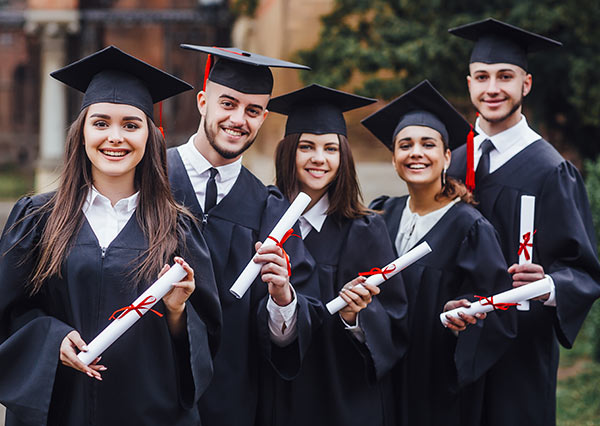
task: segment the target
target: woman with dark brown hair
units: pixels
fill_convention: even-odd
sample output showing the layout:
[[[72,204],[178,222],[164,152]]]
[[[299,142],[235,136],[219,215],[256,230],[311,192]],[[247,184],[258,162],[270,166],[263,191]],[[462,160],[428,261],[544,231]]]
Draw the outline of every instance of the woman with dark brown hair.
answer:
[[[366,209],[360,200],[360,191],[347,135],[343,112],[370,104],[373,100],[316,85],[312,85],[272,100],[267,109],[288,115],[285,136],[276,150],[276,185],[291,201],[301,190],[313,198],[300,219],[300,233],[306,247],[317,263],[321,300],[324,304],[339,295],[349,304],[336,315],[326,315],[308,350],[299,375],[288,383],[274,377],[275,411],[259,424],[296,425],[388,425],[393,423],[393,400],[388,373],[405,350],[404,327],[406,312],[404,285],[399,275],[390,278],[382,289],[365,283],[366,277],[358,274],[387,264],[395,258],[385,225],[381,218]]]
[[[215,351],[220,323],[220,308],[208,250],[192,217],[171,196],[166,170],[166,148],[164,138],[152,118],[154,103],[192,88],[187,84],[111,46],[55,72],[51,76],[85,93],[81,109],[67,136],[65,164],[57,192],[21,198],[12,210],[0,243],[0,400],[7,408],[6,426],[28,424],[68,425],[99,424],[189,425],[199,423],[196,403],[212,376],[211,349]],[[104,353],[87,366],[76,355],[110,323],[110,317],[134,301],[175,261],[188,273],[154,308],[154,312],[143,317]],[[187,301],[192,296],[200,301],[193,306]]]
[[[479,425],[485,372],[497,361],[513,336],[511,312],[491,313],[484,322],[485,313],[448,320],[447,331],[440,322],[439,313],[458,306],[468,306],[474,295],[489,296],[511,288],[511,282],[495,230],[471,204],[474,199],[464,185],[445,175],[452,156],[450,148],[465,141],[470,131],[469,123],[426,81],[425,81],[361,122],[393,152],[392,162],[400,178],[406,183],[410,195],[396,198],[380,197],[369,206],[382,212],[397,255],[402,255],[422,241],[427,241],[433,252],[402,271],[409,302],[409,350],[393,373],[397,393],[398,425]]]

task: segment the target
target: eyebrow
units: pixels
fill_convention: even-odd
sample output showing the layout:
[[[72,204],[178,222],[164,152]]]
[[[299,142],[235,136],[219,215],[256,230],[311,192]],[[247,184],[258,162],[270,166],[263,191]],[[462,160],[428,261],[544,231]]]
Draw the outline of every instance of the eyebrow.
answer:
[[[241,102],[236,98],[226,94],[222,94],[218,97],[221,98],[225,98],[235,102],[237,103]],[[256,104],[250,104],[249,107],[257,108],[261,110],[261,111],[265,109],[263,106]]]
[[[90,116],[90,118],[100,118],[110,120],[111,116],[104,114],[99,113],[95,113]],[[127,117],[123,117],[123,121],[138,121],[142,122],[143,121],[140,117],[136,116],[125,116]]]

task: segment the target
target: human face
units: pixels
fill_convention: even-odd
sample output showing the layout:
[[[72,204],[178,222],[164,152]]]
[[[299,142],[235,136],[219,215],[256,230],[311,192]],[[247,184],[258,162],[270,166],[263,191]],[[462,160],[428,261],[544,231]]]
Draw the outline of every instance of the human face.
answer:
[[[441,177],[444,167],[448,167],[450,163],[450,150],[445,149],[440,133],[432,128],[421,126],[407,126],[400,131],[395,139],[393,159],[394,166],[400,178],[404,180],[409,188],[431,187],[437,194],[441,188]]]
[[[467,78],[471,100],[484,122],[482,128],[489,135],[496,134],[513,126],[520,121],[523,97],[530,93],[532,80],[531,75],[526,73],[521,67],[515,65],[502,63],[490,64],[476,62],[470,64],[470,74]]]
[[[198,107],[202,117],[199,133],[196,143],[198,150],[214,165],[228,164],[238,159],[246,149],[252,145],[268,113],[266,107],[271,95],[246,94],[216,83],[208,81],[206,91],[198,93]]]
[[[92,177],[95,184],[116,179],[125,179],[133,185],[134,176],[136,167],[143,158],[148,138],[149,131],[146,114],[136,107],[130,105],[107,103],[97,103],[89,106],[86,116],[83,130],[85,149],[92,166]]]
[[[340,148],[338,135],[333,133],[319,135],[315,134],[303,133],[300,137],[296,151],[296,174],[300,191],[307,193],[315,201],[321,198],[335,178],[339,169],[340,161]]]

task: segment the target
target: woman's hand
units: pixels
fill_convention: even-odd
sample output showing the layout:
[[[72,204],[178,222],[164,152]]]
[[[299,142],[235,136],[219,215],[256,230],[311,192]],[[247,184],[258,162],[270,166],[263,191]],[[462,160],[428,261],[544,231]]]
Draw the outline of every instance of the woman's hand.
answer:
[[[268,284],[268,292],[275,303],[280,306],[287,306],[293,301],[293,293],[290,285],[287,266],[287,262],[282,249],[276,245],[269,245],[263,246],[262,242],[256,242],[255,247],[257,253],[254,259],[255,263],[264,264],[261,268],[261,277],[262,281]]]
[[[478,319],[484,320],[488,315],[485,313],[478,313],[474,315],[470,315],[460,312],[458,314],[460,318],[456,318],[450,315],[446,315],[446,325],[456,336],[460,332],[465,330],[469,324],[476,324]],[[471,303],[466,299],[461,299],[459,300],[453,300],[446,303],[443,310],[445,312],[460,307],[470,307]]]
[[[167,310],[166,314],[169,328],[173,335],[177,335],[182,331],[184,324],[183,314],[185,309],[185,303],[188,299],[195,289],[194,270],[180,257],[175,257],[174,261],[183,267],[187,274],[181,281],[173,284],[173,288],[162,298]],[[159,273],[159,278],[165,274],[170,269],[170,265],[165,265]]]
[[[101,357],[96,358],[88,367],[77,357],[77,352],[80,351],[86,352],[88,349],[85,343],[77,331],[73,330],[64,338],[60,346],[60,361],[66,366],[82,372],[86,374],[90,377],[101,381],[102,379],[100,372],[108,370],[105,366],[97,364],[101,358]]]
[[[372,300],[372,297],[380,293],[379,287],[369,284],[365,284],[366,278],[362,276],[359,276],[345,285],[340,293],[340,295],[344,301],[348,303],[348,305],[339,311],[340,315],[347,324],[351,325],[355,325],[358,312],[367,307]],[[357,287],[358,283],[362,285],[361,287]]]

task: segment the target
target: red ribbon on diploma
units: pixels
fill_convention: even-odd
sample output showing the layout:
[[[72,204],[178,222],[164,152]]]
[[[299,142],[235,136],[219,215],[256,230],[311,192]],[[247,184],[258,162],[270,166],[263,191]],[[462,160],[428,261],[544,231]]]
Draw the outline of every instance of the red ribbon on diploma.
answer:
[[[528,232],[523,235],[523,240],[519,245],[518,255],[520,256],[524,251],[525,260],[530,260],[530,255],[528,251],[527,247],[532,247],[532,243],[529,242],[531,238],[531,236],[530,232]],[[538,231],[534,230],[533,234],[534,234]]]
[[[281,248],[282,251],[286,260],[288,273],[288,277],[291,276],[291,266],[288,254],[287,253],[283,247],[283,245],[291,236],[300,237],[299,235],[292,233],[294,232],[293,228],[290,228],[284,235],[280,243],[275,237],[269,236],[267,238],[272,240],[275,241],[276,245]]]
[[[385,281],[388,279],[385,274],[393,272],[396,268],[396,264],[392,264],[390,265],[389,265],[383,270],[379,268],[372,268],[370,271],[366,272],[361,272],[360,271],[359,276],[370,276],[374,275],[381,274]]]
[[[140,302],[137,306],[132,304],[128,306],[119,309],[114,312],[109,319],[110,320],[121,318],[128,314],[129,312],[134,311],[142,318],[143,314],[140,310],[143,309],[149,310],[160,317],[164,316],[159,312],[146,306],[152,304],[157,300],[154,296],[150,295]],[[123,311],[124,312],[117,317],[114,316],[118,313]]]
[[[488,298],[482,296],[474,295],[474,297],[478,298],[481,303],[482,306],[490,305],[495,309],[504,310],[502,311],[508,310],[509,307],[519,305],[519,303],[494,303],[493,300],[493,295]]]

